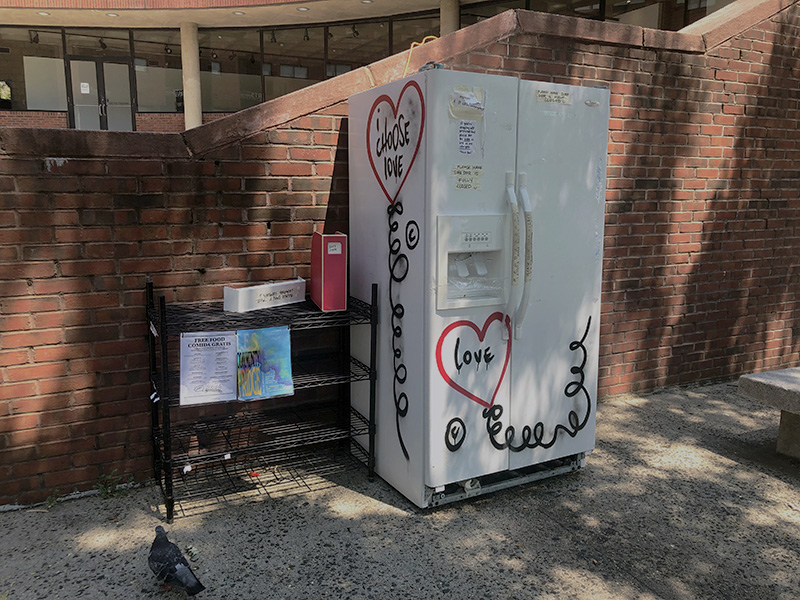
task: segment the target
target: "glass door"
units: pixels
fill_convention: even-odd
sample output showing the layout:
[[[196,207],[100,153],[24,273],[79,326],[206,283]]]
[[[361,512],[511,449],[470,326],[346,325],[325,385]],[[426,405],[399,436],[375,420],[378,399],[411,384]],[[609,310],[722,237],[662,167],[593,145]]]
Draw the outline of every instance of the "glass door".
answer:
[[[130,83],[130,68],[128,64],[101,59],[79,57],[70,59],[72,103],[72,125],[75,129],[96,130],[134,131],[134,124]]]
[[[94,60],[70,60],[72,97],[73,101],[72,108],[73,128],[84,130],[95,130],[104,129],[101,124],[100,95],[98,87],[97,66]]]
[[[106,123],[105,129],[117,131],[133,131],[133,117],[130,84],[130,70],[128,64],[103,62],[104,96]]]

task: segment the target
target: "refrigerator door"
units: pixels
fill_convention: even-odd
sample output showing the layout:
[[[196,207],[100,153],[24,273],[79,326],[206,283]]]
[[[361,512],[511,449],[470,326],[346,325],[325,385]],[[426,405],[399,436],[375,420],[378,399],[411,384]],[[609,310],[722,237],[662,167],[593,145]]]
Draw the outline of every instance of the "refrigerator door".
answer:
[[[509,392],[511,341],[506,306],[511,296],[511,263],[509,202],[506,187],[507,173],[514,174],[518,79],[457,71],[436,70],[427,72],[427,146],[428,178],[426,215],[419,228],[427,249],[425,307],[426,355],[425,485],[433,489],[508,468],[508,452],[494,447],[487,432],[483,411],[495,404],[507,404]]]
[[[527,304],[515,310],[515,334],[511,362],[511,401],[507,411],[497,408],[487,417],[498,442],[508,443],[511,469],[587,451],[594,448],[600,318],[600,299],[609,106],[609,90],[527,81],[521,81],[519,91],[519,120],[517,166],[518,191],[522,205],[529,198],[532,226],[532,262],[525,264],[528,280]]]

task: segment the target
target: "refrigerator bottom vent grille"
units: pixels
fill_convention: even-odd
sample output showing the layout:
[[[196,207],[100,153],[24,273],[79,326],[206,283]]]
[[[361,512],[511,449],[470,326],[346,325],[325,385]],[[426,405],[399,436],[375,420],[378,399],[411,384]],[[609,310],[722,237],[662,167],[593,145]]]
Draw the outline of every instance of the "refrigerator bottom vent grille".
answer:
[[[516,486],[567,473],[576,471],[585,465],[585,453],[579,453],[567,457],[519,469],[504,471],[447,485],[443,491],[436,491],[432,488],[427,488],[428,506],[432,507],[446,504]]]

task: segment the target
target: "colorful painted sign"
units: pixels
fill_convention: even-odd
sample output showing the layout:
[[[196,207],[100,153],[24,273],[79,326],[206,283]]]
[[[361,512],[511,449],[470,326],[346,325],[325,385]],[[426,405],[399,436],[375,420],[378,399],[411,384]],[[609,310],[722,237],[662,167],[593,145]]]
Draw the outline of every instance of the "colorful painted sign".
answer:
[[[290,336],[288,326],[238,331],[237,368],[238,400],[251,400],[291,395],[294,393],[291,364]]]

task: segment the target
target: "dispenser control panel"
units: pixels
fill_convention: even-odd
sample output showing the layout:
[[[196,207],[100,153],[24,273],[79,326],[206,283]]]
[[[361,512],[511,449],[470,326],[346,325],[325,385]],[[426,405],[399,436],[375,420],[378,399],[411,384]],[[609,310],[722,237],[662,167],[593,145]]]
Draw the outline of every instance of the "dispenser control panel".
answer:
[[[481,231],[479,232],[462,232],[462,243],[468,245],[470,249],[482,247],[487,247],[491,246],[492,240],[492,231]]]

